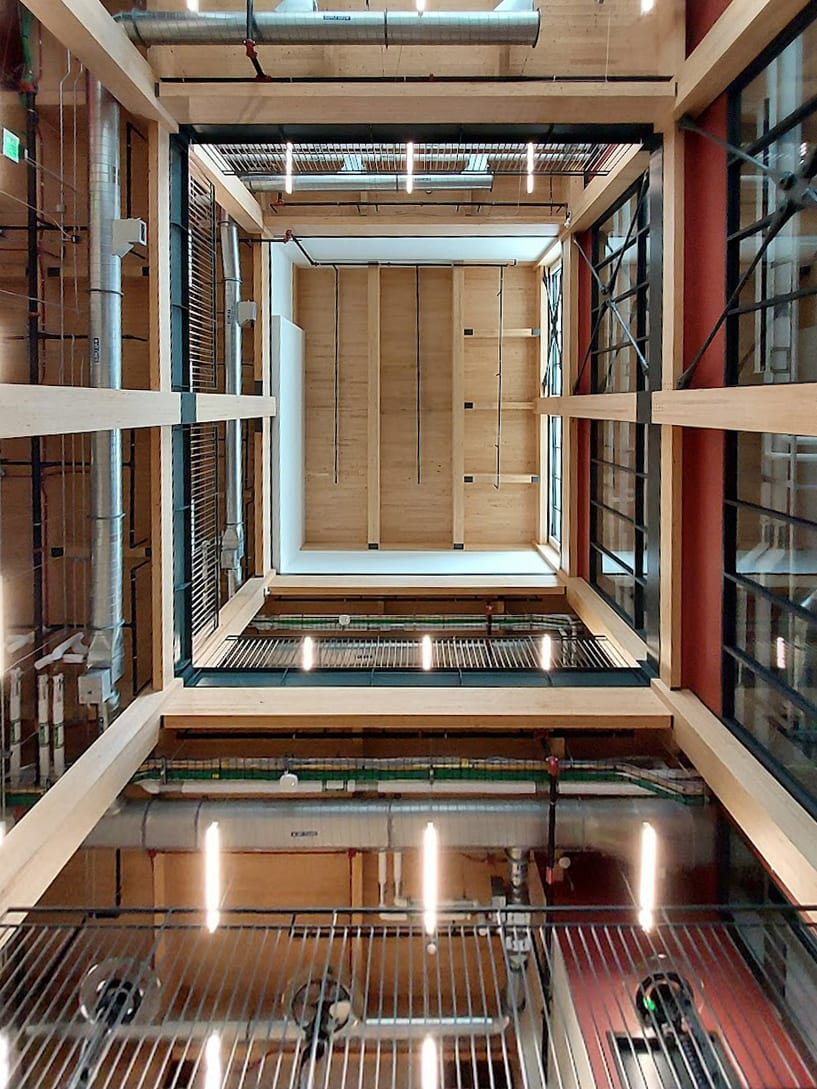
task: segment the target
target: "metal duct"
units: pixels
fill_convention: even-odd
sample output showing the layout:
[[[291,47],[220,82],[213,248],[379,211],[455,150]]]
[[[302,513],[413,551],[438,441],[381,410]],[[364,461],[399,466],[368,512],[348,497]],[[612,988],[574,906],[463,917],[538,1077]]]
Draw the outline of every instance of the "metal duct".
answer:
[[[218,821],[222,847],[226,851],[359,850],[400,850],[418,848],[428,818],[436,820],[442,848],[499,849],[521,844],[533,849],[547,845],[547,803],[543,801],[482,799],[466,800],[435,800],[431,802],[365,800],[345,802],[222,800],[129,802],[104,817],[86,840],[84,846],[163,851],[197,851],[201,846],[205,829],[212,821]],[[713,826],[710,807],[689,807],[664,799],[562,799],[557,810],[557,844],[561,851],[599,851],[635,863],[639,855],[641,823],[649,820],[660,838],[662,854],[681,867],[709,863],[713,855]]]
[[[541,17],[538,11],[442,12],[343,11],[298,13],[277,11],[265,12],[255,11],[254,16],[256,45],[356,45],[385,46],[438,45],[442,46],[521,45],[536,46]],[[164,12],[135,10],[114,15],[131,40],[145,46],[186,44],[203,45],[243,45],[247,37],[247,21],[245,12]]]
[[[244,555],[242,450],[241,421],[233,419],[226,421],[225,452],[225,510],[226,524],[221,543],[220,567],[227,571],[229,595],[233,594],[242,581],[241,561]],[[224,324],[225,388],[227,394],[240,394],[242,387],[242,344],[241,327],[238,317],[238,306],[241,294],[241,283],[238,229],[226,213],[222,213],[220,232],[224,285]]]
[[[96,388],[121,388],[122,369],[121,340],[121,259],[113,253],[113,222],[120,217],[119,105],[96,78],[88,75],[87,86],[89,184],[89,313],[90,385]],[[115,686],[123,671],[123,559],[122,526],[123,520],[121,431],[114,429],[93,432],[90,478],[91,559],[90,622],[92,632],[86,677],[95,683],[85,686],[83,702],[118,705],[119,697]]]
[[[346,173],[321,175],[294,174],[292,178],[293,192],[358,191],[406,192],[406,175],[377,173],[362,174]],[[492,189],[493,177],[490,173],[475,173],[415,175],[413,179],[414,190],[426,191],[474,189],[487,190]],[[286,188],[286,178],[282,175],[243,175],[239,178],[251,192],[283,192]]]

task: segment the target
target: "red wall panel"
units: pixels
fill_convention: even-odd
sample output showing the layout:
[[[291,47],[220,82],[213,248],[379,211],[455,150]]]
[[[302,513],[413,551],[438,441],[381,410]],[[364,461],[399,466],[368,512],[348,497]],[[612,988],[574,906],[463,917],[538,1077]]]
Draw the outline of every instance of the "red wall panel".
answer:
[[[686,7],[686,48],[687,56],[697,46],[719,17],[729,5],[730,0],[687,0]]]
[[[682,626],[682,680],[715,714],[721,711],[722,589],[724,432],[686,428],[683,439]],[[685,140],[684,325],[684,364],[689,365],[716,322],[725,302],[726,250],[726,155],[706,139],[688,133]],[[696,371],[693,387],[718,387],[724,384],[724,337],[722,331],[707,351]],[[724,95],[699,120],[700,126],[722,137],[726,137],[726,100]]]

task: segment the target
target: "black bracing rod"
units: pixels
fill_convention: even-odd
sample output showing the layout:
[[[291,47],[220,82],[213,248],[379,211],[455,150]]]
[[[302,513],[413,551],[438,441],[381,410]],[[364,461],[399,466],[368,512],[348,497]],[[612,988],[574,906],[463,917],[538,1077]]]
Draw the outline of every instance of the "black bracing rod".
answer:
[[[40,317],[38,264],[39,260],[39,229],[37,159],[36,149],[38,126],[38,116],[35,91],[27,91],[26,96],[27,222],[27,263],[28,312],[27,323],[28,341],[29,383],[36,386],[40,380]],[[44,569],[42,502],[42,453],[40,436],[31,438],[31,503],[32,525],[33,603],[33,621],[35,648],[42,648],[44,635]]]

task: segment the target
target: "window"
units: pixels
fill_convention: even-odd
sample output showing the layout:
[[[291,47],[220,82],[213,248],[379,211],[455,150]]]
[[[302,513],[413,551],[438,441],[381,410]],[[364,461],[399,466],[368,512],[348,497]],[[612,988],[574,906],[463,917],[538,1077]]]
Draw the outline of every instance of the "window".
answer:
[[[543,382],[543,396],[561,396],[563,386],[562,345],[562,267],[560,263],[545,270],[544,279],[548,316],[548,340],[545,376]],[[549,416],[547,421],[548,435],[547,439],[548,457],[548,537],[557,544],[561,542],[562,508],[562,416]]]
[[[725,520],[724,715],[747,734],[754,749],[799,795],[811,798],[811,808],[817,812],[817,439],[801,436],[743,433],[733,439],[734,491],[727,496]]]
[[[591,581],[637,631],[645,627],[645,585],[647,570],[647,532],[645,521],[646,449],[644,426],[620,421],[594,421],[591,430],[591,460],[590,567]]]
[[[730,140],[778,175],[774,177],[748,162],[736,159],[729,166],[728,231],[728,295],[730,299],[747,273],[748,280],[731,303],[727,321],[727,382],[731,384],[787,383],[817,380],[817,254],[814,243],[816,213],[813,207],[795,213],[780,227],[778,209],[785,195],[778,179],[784,174],[801,175],[817,141],[817,21],[798,27],[773,49],[773,58],[749,70],[731,95]]]
[[[594,393],[631,392],[647,388],[649,261],[649,174],[644,174],[607,217],[594,226],[592,234],[592,262],[597,275],[605,287],[604,293],[593,277],[591,321],[591,388]]]

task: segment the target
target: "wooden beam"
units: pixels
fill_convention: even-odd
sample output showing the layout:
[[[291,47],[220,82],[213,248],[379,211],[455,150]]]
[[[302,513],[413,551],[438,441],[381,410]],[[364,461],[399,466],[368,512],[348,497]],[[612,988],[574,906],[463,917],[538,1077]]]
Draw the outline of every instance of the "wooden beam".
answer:
[[[166,691],[138,697],[65,773],[7,834],[0,845],[0,915],[12,907],[29,907],[37,902],[156,745],[158,737],[160,715],[167,700],[176,693],[178,682],[174,682]]]
[[[576,613],[592,633],[606,636],[631,665],[646,660],[648,653],[647,645],[586,580],[576,577],[565,577],[563,580],[566,590],[568,604]]]
[[[548,728],[568,729],[667,729],[672,719],[655,694],[647,687],[610,688],[569,687],[545,688],[445,688],[423,687],[381,689],[368,687],[250,688],[190,687],[174,692],[164,710],[163,727],[170,730],[220,731],[314,729],[323,731],[439,728],[447,730],[512,729],[535,731]]]
[[[0,438],[25,437],[88,432],[96,430],[102,425],[109,429],[167,425],[180,422],[180,394],[168,392],[120,390],[44,385],[0,384]]]
[[[198,167],[202,173],[214,186],[216,201],[245,232],[260,236],[264,231],[264,219],[261,207],[256,199],[237,177],[223,173],[207,149],[200,145],[193,144],[190,148],[190,158]]]
[[[660,636],[659,667],[661,678],[671,689],[681,685],[681,628],[682,594],[681,533],[682,521],[682,429],[661,424],[660,530],[660,598],[659,621]],[[683,368],[684,194],[684,134],[673,127],[663,136],[663,204],[662,359],[662,390],[672,390]]]
[[[579,568],[578,541],[578,465],[579,461],[578,424],[574,418],[567,417],[563,419],[562,438],[562,535],[561,548],[562,568],[570,576],[576,575]],[[578,301],[579,285],[578,264],[580,259],[569,236],[562,246],[563,315],[562,320],[563,340],[562,347],[563,369],[562,388],[569,392],[574,388],[579,373],[579,310]]]
[[[255,433],[254,488],[258,500],[255,504],[254,536],[255,575],[263,577],[270,571],[272,564],[272,493],[271,422],[269,416],[261,420],[261,429]],[[271,246],[255,245],[253,252],[253,268],[254,294],[257,307],[257,316],[254,329],[254,357],[256,381],[261,383],[262,395],[270,397],[271,384]]]
[[[652,419],[655,423],[711,429],[778,433],[817,436],[817,383],[796,383],[792,384],[772,384],[687,390],[663,390],[654,394],[652,400]]]
[[[549,467],[548,448],[548,422],[544,415],[539,415],[535,421],[538,486],[537,493],[536,544],[545,544],[548,540],[548,506],[549,486],[548,471]],[[537,390],[541,392],[547,369],[547,358],[549,341],[547,289],[542,270],[538,267],[535,272],[536,277],[540,335],[538,349]]]
[[[671,691],[662,680],[654,680],[653,689],[673,718],[675,739],[736,823],[796,903],[814,905],[817,901],[817,823],[780,783],[760,763],[726,726],[689,691]]]
[[[246,580],[219,611],[218,625],[215,631],[207,634],[194,644],[193,653],[194,666],[204,667],[216,664],[224,643],[230,636],[241,634],[262,608],[266,597],[266,590],[272,577],[271,573],[266,577],[254,577]]]
[[[412,84],[410,96],[402,83],[334,81],[330,84],[297,82],[275,84],[197,83],[194,89],[178,84],[161,84],[159,97],[181,124],[283,124],[472,123],[482,124],[597,123],[600,116],[614,117],[619,123],[664,123],[676,99],[672,80],[645,82],[565,81],[544,79],[524,82],[446,83],[444,87],[433,80]]]
[[[678,74],[678,92],[673,114],[677,119],[685,114],[697,115],[725,90],[741,73],[807,5],[807,0],[732,0],[702,40],[685,61]]]
[[[271,396],[239,395],[212,393],[197,393],[196,398],[196,422],[214,422],[223,420],[269,418],[276,416],[276,398]]]
[[[587,229],[614,204],[647,168],[649,164],[649,153],[633,147],[620,157],[608,175],[595,177],[581,192],[581,196],[570,210],[571,214],[569,232],[573,234]]]
[[[368,360],[367,451],[367,519],[368,523],[367,540],[370,545],[380,545],[380,508],[381,488],[380,469],[381,421],[381,391],[380,368],[381,346],[380,297],[380,266],[370,266],[368,270],[368,307],[367,311],[368,333]]]
[[[170,392],[172,383],[171,368],[170,260],[169,249],[170,212],[169,163],[169,133],[156,123],[149,125],[148,140],[148,256],[150,273],[149,280],[149,333],[150,385],[153,390]]]
[[[609,393],[607,394],[581,394],[539,398],[536,403],[535,411],[540,414],[555,415],[576,419],[612,420],[631,422],[637,421],[637,395],[633,393]]]
[[[337,599],[352,596],[375,598],[384,596],[400,598],[450,598],[452,593],[479,596],[549,596],[564,597],[566,591],[554,574],[546,573],[539,575],[470,575],[448,576],[400,575],[398,581],[391,575],[274,575],[269,583],[269,596],[283,598],[298,598],[314,596]]]
[[[171,112],[156,96],[154,74],[148,62],[98,0],[27,0],[26,7],[55,38],[92,72],[121,105],[137,117],[155,121],[171,132],[178,132],[178,125]]]
[[[464,290],[464,267],[455,266],[452,272],[452,413],[451,421],[452,437],[452,535],[454,546],[465,544],[464,450],[465,444],[464,389],[464,342],[462,334],[463,326]]]

